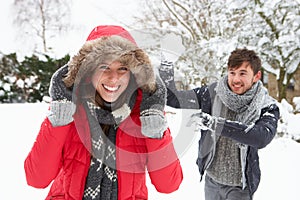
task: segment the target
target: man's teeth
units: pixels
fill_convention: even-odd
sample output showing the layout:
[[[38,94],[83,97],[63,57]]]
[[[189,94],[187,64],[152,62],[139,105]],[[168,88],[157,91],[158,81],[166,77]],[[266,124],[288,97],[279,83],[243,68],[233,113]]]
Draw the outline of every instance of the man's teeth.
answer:
[[[103,85],[105,89],[106,89],[113,92],[118,90],[119,88],[119,86],[111,87],[112,86]]]

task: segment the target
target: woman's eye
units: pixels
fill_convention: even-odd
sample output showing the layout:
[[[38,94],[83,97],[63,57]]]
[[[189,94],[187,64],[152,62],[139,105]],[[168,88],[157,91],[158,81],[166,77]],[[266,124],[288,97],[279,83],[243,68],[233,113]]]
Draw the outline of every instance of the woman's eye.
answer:
[[[106,65],[101,65],[97,68],[103,70],[109,69],[108,68],[108,66]]]
[[[126,67],[122,67],[118,69],[121,71],[126,71],[130,70]]]

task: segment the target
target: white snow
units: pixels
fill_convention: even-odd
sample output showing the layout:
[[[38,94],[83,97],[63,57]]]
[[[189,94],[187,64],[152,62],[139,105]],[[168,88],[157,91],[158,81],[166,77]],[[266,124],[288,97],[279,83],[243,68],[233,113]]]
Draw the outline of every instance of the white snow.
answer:
[[[1,182],[1,199],[9,200],[22,199],[44,199],[49,189],[36,189],[27,185],[23,166],[24,161],[34,142],[41,123],[48,109],[48,103],[41,103],[9,104],[0,104],[0,108],[1,134],[3,138],[0,140],[1,154],[1,168],[0,172]],[[276,200],[280,200],[284,199],[291,200],[299,200],[298,190],[300,179],[300,175],[298,171],[300,168],[300,144],[294,141],[289,136],[285,136],[280,138],[275,138],[266,148],[259,150],[261,171],[262,171],[261,183],[254,197],[254,200],[263,200],[267,199]],[[199,182],[200,177],[198,171],[195,161],[197,153],[199,135],[193,132],[193,127],[187,127],[185,126],[191,111],[175,109],[167,107],[167,113],[169,125],[173,135],[174,143],[182,165],[184,178],[180,188],[176,191],[170,194],[163,194],[156,192],[148,179],[149,200],[181,200],[188,197],[191,200],[195,200],[204,199],[204,182]],[[300,121],[298,115],[290,115],[290,120],[288,130],[299,134],[299,129],[297,125]],[[282,105],[280,109],[286,109]]]

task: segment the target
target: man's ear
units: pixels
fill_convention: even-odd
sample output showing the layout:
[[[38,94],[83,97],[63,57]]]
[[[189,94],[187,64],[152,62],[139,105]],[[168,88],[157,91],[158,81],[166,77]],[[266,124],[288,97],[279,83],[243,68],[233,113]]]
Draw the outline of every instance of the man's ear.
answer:
[[[254,76],[254,80],[252,81],[256,82],[260,80],[261,78],[261,71],[258,71]]]

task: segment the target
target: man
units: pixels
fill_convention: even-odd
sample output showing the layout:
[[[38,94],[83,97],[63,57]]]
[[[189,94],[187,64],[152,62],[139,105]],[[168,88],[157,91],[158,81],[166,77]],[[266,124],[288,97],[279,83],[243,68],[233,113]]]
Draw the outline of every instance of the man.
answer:
[[[218,82],[188,91],[177,91],[175,87],[174,78],[174,72],[172,63],[163,62],[159,70],[160,76],[164,81],[168,89],[168,94],[167,105],[177,108],[181,108],[200,109],[200,112],[192,115],[190,123],[196,123],[197,127],[201,130],[201,137],[199,141],[199,146],[197,162],[201,178],[206,171],[205,182],[205,200],[250,200],[257,189],[260,181],[260,171],[259,164],[258,149],[263,148],[270,143],[276,134],[277,124],[279,117],[279,109],[274,99],[270,97],[266,89],[260,80],[261,76],[261,61],[254,51],[251,50],[245,49],[237,49],[232,52],[228,60],[227,75],[221,78]]]

